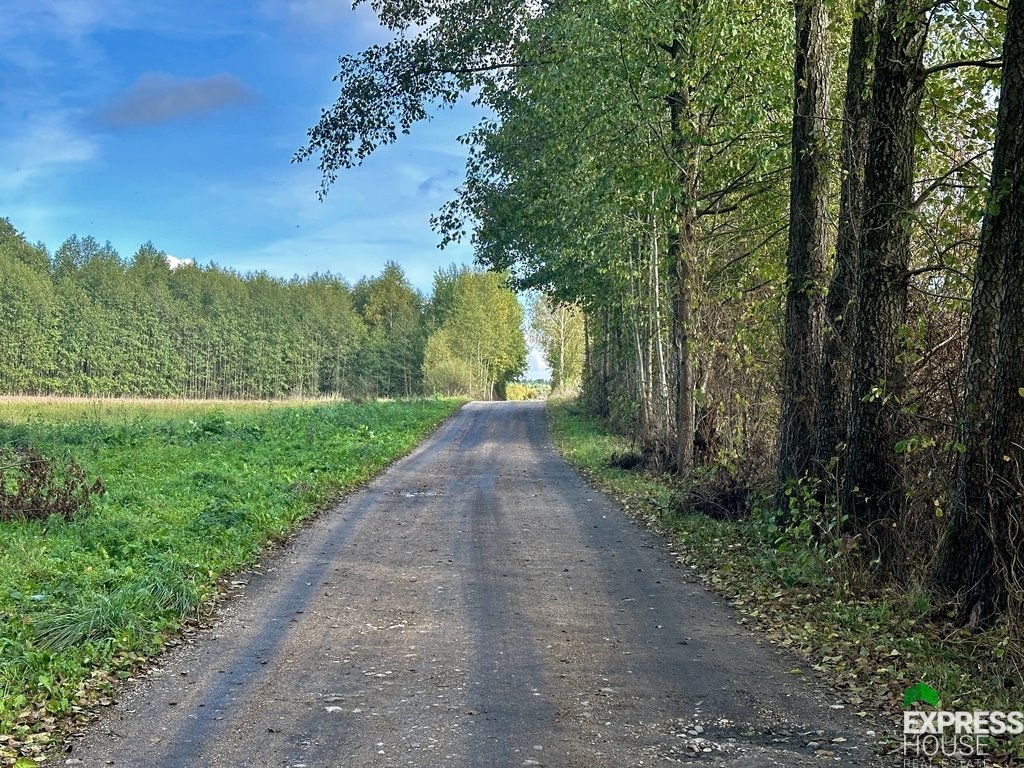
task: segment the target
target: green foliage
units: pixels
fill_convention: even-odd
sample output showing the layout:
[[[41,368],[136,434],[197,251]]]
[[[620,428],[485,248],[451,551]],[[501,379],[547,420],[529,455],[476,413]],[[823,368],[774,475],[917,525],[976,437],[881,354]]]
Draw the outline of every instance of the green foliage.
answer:
[[[184,620],[195,619],[216,594],[219,577],[252,563],[267,542],[286,536],[301,521],[409,450],[459,405],[455,400],[427,400],[361,404],[273,405],[136,404],[115,402],[30,401],[0,403],[0,445],[33,445],[46,455],[59,455],[72,445],[87,477],[102,475],[108,493],[94,498],[89,516],[0,522],[0,733],[13,735],[15,745],[34,729],[46,730],[45,717],[66,715],[104,694],[110,670],[130,671],[142,658],[170,642]],[[0,742],[0,760],[11,755],[11,742]],[[45,743],[45,736],[36,733],[33,743]]]
[[[421,373],[426,329],[424,300],[411,286],[400,267],[395,262],[389,262],[380,276],[361,280],[353,290],[353,300],[366,324],[368,333],[366,348],[360,358],[360,370],[365,389],[372,394],[391,397],[409,396],[421,391]]]
[[[544,384],[521,382],[511,382],[505,386],[505,399],[509,401],[524,401],[541,399],[547,397],[551,387]]]
[[[831,113],[815,121],[832,153],[826,172],[835,214],[843,211],[830,320],[822,328],[808,315],[806,344],[784,349],[780,341],[787,284],[787,203],[793,134],[794,97],[808,84],[794,83],[794,5],[743,0],[605,0],[570,4],[450,0],[381,0],[372,4],[397,40],[343,59],[338,102],[320,117],[300,158],[320,154],[324,185],[429,114],[470,92],[490,113],[463,140],[471,150],[460,195],[433,219],[444,245],[470,237],[479,262],[509,275],[515,287],[543,292],[546,307],[576,307],[582,314],[582,348],[551,344],[551,328],[535,329],[561,388],[571,387],[581,358],[581,403],[631,437],[646,465],[693,477],[673,497],[723,516],[741,517],[754,506],[788,437],[780,441],[780,369],[807,372],[787,383],[787,405],[828,404],[830,392],[816,388],[816,368],[824,369],[833,392],[846,392],[821,421],[828,429],[817,458],[838,454],[828,473],[847,474],[843,483],[793,485],[787,495],[766,494],[789,507],[764,509],[736,527],[778,555],[780,578],[856,585],[871,570],[877,581],[916,581],[931,559],[946,508],[958,511],[953,450],[982,462],[987,437],[966,438],[961,429],[990,411],[965,382],[964,360],[981,373],[997,350],[984,293],[1019,296],[991,264],[974,277],[981,221],[1005,203],[1008,187],[988,196],[997,103],[1015,103],[1011,87],[1016,46],[1007,35],[1005,72],[998,62],[1008,25],[1006,4],[966,0],[923,6],[909,2],[823,3],[831,19],[821,43],[834,75]],[[463,332],[445,327],[457,274],[438,275],[424,370],[429,388],[449,392],[476,385],[482,365],[462,350]],[[980,535],[978,552],[1006,537],[1012,563],[1021,547],[1012,522]],[[816,265],[797,285],[817,302],[827,289]],[[899,55],[917,51],[913,31],[924,48],[923,66]],[[859,103],[870,104],[871,125],[860,132]],[[1013,343],[1001,343],[1003,367],[1014,365]],[[860,213],[893,218],[884,227],[862,222]],[[852,515],[847,521],[836,510],[837,488]],[[984,504],[980,490],[969,499],[971,517]],[[840,85],[848,51],[852,81]],[[642,482],[636,473],[615,478],[626,485]],[[885,146],[902,133],[903,149]],[[831,352],[819,360],[821,340]]]
[[[520,306],[500,277],[457,267],[439,271],[430,301],[412,287],[401,268],[391,261],[379,276],[364,278],[351,288],[341,279],[324,273],[285,281],[261,273],[242,275],[213,266],[183,265],[171,270],[165,254],[148,242],[126,263],[109,244],[101,246],[94,238],[71,236],[50,259],[44,248],[30,246],[6,219],[0,219],[0,393],[27,394],[253,399],[340,397],[409,397],[424,392],[424,357],[430,332],[448,328],[448,336],[434,341],[429,391],[487,397],[520,372],[525,357]]]
[[[365,346],[366,326],[352,305],[351,291],[343,281],[328,274],[284,281],[260,273],[243,276],[214,266],[203,267],[187,264],[170,270],[165,254],[146,242],[128,263],[122,260],[109,243],[101,246],[94,238],[71,236],[50,260],[44,249],[32,247],[5,219],[0,230],[0,393],[216,398],[267,398],[363,394],[357,357]]]
[[[552,370],[552,389],[559,393],[574,393],[579,390],[582,382],[585,344],[584,334],[585,324],[582,310],[578,305],[555,302],[542,295],[532,304],[530,314],[530,328],[533,339],[543,352]]]
[[[448,396],[463,395],[470,396],[475,390],[476,384],[472,362],[456,355],[452,348],[449,331],[438,329],[432,333],[428,339],[424,355],[424,385],[428,391]]]
[[[755,510],[754,521],[759,531],[779,553],[785,553],[797,571],[808,573],[813,571],[830,582],[846,588],[864,585],[865,564],[860,561],[860,535],[851,531],[848,518],[841,511],[834,492],[824,493],[822,478],[806,476],[802,479],[788,481],[782,492],[788,506],[781,510],[774,509],[771,504]]]
[[[509,66],[517,62],[515,46],[523,32],[523,21],[536,13],[535,4],[526,0],[513,0],[481,4],[480,0],[419,0],[373,0],[372,5],[383,25],[397,34],[392,42],[371,46],[359,54],[341,56],[339,71],[335,78],[340,93],[334,105],[323,111],[317,123],[308,130],[308,144],[297,151],[295,159],[301,161],[318,155],[322,177],[321,196],[325,194],[340,170],[358,165],[379,147],[393,143],[415,123],[428,117],[430,105],[453,106],[465,92],[478,88],[486,94],[506,80]]]
[[[458,272],[440,273],[435,280],[436,301],[433,314],[438,327],[428,339],[424,357],[423,372],[428,391],[490,399],[500,394],[506,384],[525,370],[527,351],[522,325],[523,319],[522,310],[515,295],[507,286],[501,275],[477,270],[464,269]]]
[[[843,537],[813,529],[830,520],[831,511],[814,511],[808,502],[816,497],[815,487],[793,487],[793,508],[812,513],[807,522],[780,528],[777,517],[764,511],[740,522],[724,522],[701,514],[673,513],[674,482],[665,475],[631,472],[608,466],[609,455],[630,449],[629,440],[613,432],[566,400],[549,405],[554,438],[564,456],[600,487],[615,496],[629,513],[668,536],[679,560],[698,569],[708,586],[728,598],[739,615],[738,622],[762,632],[769,642],[801,656],[809,667],[828,677],[859,716],[872,719],[878,711],[888,720],[901,708],[906,687],[924,680],[940,691],[947,709],[1018,709],[1024,680],[1006,650],[1012,643],[1009,626],[999,625],[986,633],[953,627],[950,616],[936,609],[927,592],[913,586],[867,587],[840,577],[848,572],[827,562],[843,545]]]
[[[536,391],[524,385],[514,382],[506,385],[505,394],[505,399],[509,401],[522,401],[536,399],[537,395]]]

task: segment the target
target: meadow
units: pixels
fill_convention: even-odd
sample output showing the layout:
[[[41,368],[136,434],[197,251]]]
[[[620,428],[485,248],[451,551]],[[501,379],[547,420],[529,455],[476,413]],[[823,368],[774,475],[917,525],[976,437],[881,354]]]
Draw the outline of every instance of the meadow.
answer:
[[[0,400],[0,449],[9,459],[30,448],[65,468],[73,458],[90,484],[100,477],[105,490],[69,519],[59,518],[0,521],[0,763],[43,750],[62,720],[81,716],[94,703],[106,703],[116,678],[129,676],[147,659],[175,640],[184,623],[200,619],[216,596],[223,576],[253,563],[268,544],[286,537],[298,524],[409,451],[460,405],[458,400],[284,403],[50,400],[25,398]],[[14,482],[8,478],[0,493],[13,494]]]

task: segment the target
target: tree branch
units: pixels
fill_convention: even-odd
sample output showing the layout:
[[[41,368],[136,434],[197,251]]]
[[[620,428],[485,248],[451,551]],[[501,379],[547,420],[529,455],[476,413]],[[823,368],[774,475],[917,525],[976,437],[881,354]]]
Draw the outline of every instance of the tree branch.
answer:
[[[950,168],[948,172],[936,178],[923,189],[921,193],[911,205],[910,210],[916,213],[927,200],[929,196],[947,180],[956,173],[966,168],[971,165],[977,160],[987,154],[989,150],[987,149],[975,154]]]
[[[969,60],[957,60],[943,63],[925,69],[923,73],[927,76],[942,71],[951,69],[971,66],[975,67],[991,69],[1000,69],[1004,66],[1001,58],[993,59]]]

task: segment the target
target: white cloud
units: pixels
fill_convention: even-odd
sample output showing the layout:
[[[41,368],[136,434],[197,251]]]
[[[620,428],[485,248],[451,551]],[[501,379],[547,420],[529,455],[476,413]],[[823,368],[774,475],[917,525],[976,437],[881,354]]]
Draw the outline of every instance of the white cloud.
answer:
[[[16,133],[0,137],[0,191],[10,192],[20,190],[33,183],[53,175],[66,172],[70,168],[84,165],[97,158],[98,148],[95,140],[71,127],[70,113],[64,111],[55,111],[32,116],[25,122],[17,126]]]
[[[28,2],[14,0],[5,4],[3,15],[3,22],[0,26],[0,57],[20,67],[30,66],[38,67],[42,60],[28,58],[20,48],[26,46],[37,51],[43,51],[50,59],[72,57],[78,69],[92,69],[105,59],[102,51],[91,39],[93,34],[101,30],[135,28],[139,14],[134,4],[121,0],[109,0],[103,3],[92,0],[35,0]]]
[[[193,259],[189,258],[179,258],[169,254],[166,254],[165,259],[170,269],[173,270],[185,265],[189,265],[194,263]]]
[[[30,3],[16,1],[4,9],[5,23],[0,26],[0,40],[41,33],[66,40],[78,39],[90,33],[96,28],[120,16],[125,5],[115,2],[110,2],[103,5],[87,0],[36,0]]]
[[[42,51],[30,45],[20,44],[10,40],[4,41],[2,57],[12,64],[15,68],[34,75],[46,71],[53,71],[58,67],[58,63]]]
[[[80,41],[98,32],[110,30],[149,30],[186,37],[208,38],[237,33],[240,25],[251,13],[245,6],[219,3],[193,4],[167,3],[160,0],[30,0],[6,0],[3,9],[4,24],[0,26],[0,40],[15,39],[38,35],[70,42]]]

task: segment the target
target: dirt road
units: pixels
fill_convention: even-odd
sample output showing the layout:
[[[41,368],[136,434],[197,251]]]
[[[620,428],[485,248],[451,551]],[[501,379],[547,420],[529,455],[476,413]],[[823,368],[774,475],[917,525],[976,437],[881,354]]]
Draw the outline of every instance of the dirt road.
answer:
[[[257,572],[243,575],[247,594],[226,607],[218,624],[195,642],[168,655],[154,676],[135,683],[62,761],[72,765],[177,768],[262,766],[503,768],[528,765],[596,768],[671,765],[730,766],[879,765],[861,724],[811,683],[786,673],[796,662],[759,642],[670,555],[664,543],[631,523],[616,505],[587,486],[554,452],[541,405],[476,402],[465,407],[417,451],[311,526]]]

